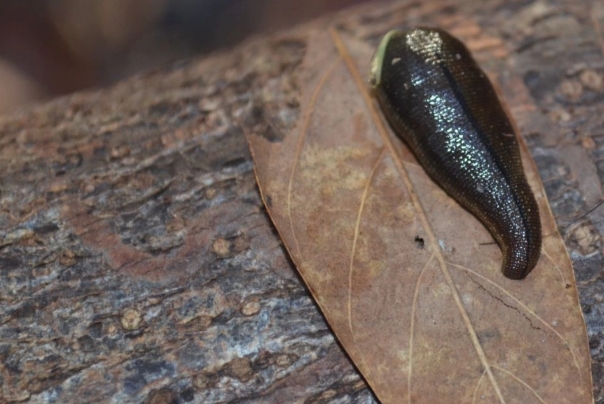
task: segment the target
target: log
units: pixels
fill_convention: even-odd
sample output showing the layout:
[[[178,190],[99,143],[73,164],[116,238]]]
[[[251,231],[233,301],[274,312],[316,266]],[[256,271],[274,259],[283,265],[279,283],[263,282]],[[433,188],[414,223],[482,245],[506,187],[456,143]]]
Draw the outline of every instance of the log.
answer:
[[[503,93],[539,167],[554,212],[561,225],[581,217],[602,198],[604,104],[602,9],[570,0],[527,2],[457,0],[405,1],[365,4],[271,36],[252,39],[233,49],[133,77],[110,88],[71,95],[0,120],[0,402],[65,403],[112,402],[135,403],[367,403],[378,402],[337,343],[286,254],[261,202],[243,130],[253,118],[254,128],[269,139],[282,137],[298,118],[296,70],[305,55],[307,32],[332,28],[374,45],[389,28],[417,25],[454,26],[477,40],[469,45],[485,69],[496,74]],[[603,210],[597,210],[565,230],[565,238],[574,266],[590,336],[596,402],[604,403],[604,322],[601,318]],[[486,61],[480,54],[495,47],[500,57]]]

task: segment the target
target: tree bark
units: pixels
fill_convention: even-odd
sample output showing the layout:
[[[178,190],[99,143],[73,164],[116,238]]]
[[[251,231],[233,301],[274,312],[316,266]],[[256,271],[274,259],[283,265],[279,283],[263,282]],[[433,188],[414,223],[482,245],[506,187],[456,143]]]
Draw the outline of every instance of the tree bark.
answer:
[[[343,33],[374,44],[387,30],[401,26],[454,24],[477,40],[469,45],[485,69],[497,75],[502,90],[539,167],[554,212],[562,225],[582,215],[602,198],[604,77],[602,25],[604,12],[595,5],[567,0],[534,2],[437,0],[428,2],[369,3],[269,37],[254,39],[232,50],[134,77],[109,89],[76,94],[0,120],[0,402],[249,403],[368,403],[377,402],[337,343],[286,254],[260,200],[243,131],[243,120],[253,118],[255,130],[269,138],[282,136],[298,117],[296,70],[305,54],[305,33],[334,26]],[[604,342],[602,258],[603,210],[597,210],[568,229],[565,239],[573,261],[590,336],[597,403],[604,403]],[[499,59],[481,59],[481,50],[500,47]],[[286,88],[290,98],[271,98],[275,87]],[[289,120],[277,115],[286,106],[291,115]]]

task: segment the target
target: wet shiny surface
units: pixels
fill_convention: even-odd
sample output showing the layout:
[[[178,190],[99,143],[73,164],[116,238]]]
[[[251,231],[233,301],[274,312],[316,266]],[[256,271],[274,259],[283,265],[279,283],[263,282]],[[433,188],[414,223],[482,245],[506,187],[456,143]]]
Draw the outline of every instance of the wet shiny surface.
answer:
[[[522,279],[532,270],[539,258],[541,246],[541,229],[538,208],[523,171],[518,143],[512,126],[488,78],[476,63],[467,49],[461,42],[442,30],[426,28],[417,28],[406,32],[392,31],[384,38],[372,63],[371,80],[381,107],[395,131],[411,148],[426,171],[453,197],[482,221],[499,244],[503,254],[502,272],[507,278]]]

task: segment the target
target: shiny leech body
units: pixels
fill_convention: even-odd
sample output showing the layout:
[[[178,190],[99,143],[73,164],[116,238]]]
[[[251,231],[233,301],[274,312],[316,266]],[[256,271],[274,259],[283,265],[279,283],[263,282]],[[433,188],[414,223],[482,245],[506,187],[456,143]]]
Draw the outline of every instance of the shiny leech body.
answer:
[[[442,30],[429,28],[416,28],[405,32],[392,31],[384,37],[371,64],[370,81],[380,105],[396,134],[408,144],[427,173],[448,193],[482,222],[500,245],[503,256],[502,273],[510,279],[523,279],[533,269],[539,259],[541,247],[541,228],[538,207],[523,170],[520,152],[513,126],[502,106],[490,81],[474,60],[466,47],[458,40]]]

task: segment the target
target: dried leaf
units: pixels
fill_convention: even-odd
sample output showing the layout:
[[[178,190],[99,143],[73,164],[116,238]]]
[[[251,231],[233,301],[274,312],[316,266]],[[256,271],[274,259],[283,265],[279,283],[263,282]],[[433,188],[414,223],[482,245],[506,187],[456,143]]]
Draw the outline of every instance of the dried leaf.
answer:
[[[365,87],[364,78],[373,50],[364,42],[319,29],[308,41],[305,59],[296,72],[301,85],[301,112],[295,127],[281,136],[265,137],[257,125],[244,124],[254,159],[258,182],[268,210],[296,266],[342,344],[383,403],[592,403],[589,348],[571,264],[562,241],[558,236],[544,237],[542,259],[525,281],[514,281],[504,278],[500,270],[501,254],[498,245],[483,245],[493,240],[485,227],[434,184],[406,148],[386,127]],[[552,233],[556,227],[535,166],[522,142],[523,163],[541,209],[544,233]]]

